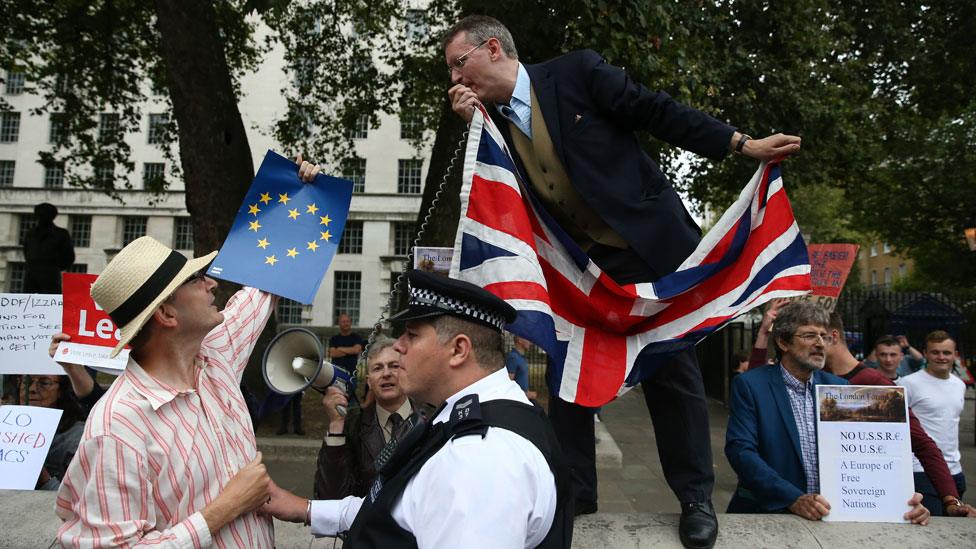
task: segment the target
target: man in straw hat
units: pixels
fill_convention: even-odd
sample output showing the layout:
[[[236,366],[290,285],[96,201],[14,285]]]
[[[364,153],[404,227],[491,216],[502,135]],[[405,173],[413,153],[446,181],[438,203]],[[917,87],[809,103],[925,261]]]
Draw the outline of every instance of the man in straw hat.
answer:
[[[573,523],[572,487],[555,435],[540,408],[532,405],[504,368],[501,329],[516,316],[513,308],[501,299],[472,284],[416,270],[409,273],[409,304],[392,319],[406,321],[405,331],[393,348],[400,353],[399,383],[408,396],[439,406],[429,423],[410,418],[413,426],[397,443],[387,447],[377,460],[378,478],[365,498],[349,496],[341,500],[308,501],[272,485],[272,499],[263,509],[280,519],[309,524],[314,535],[336,535],[347,531],[346,542],[350,547],[536,547],[555,548],[570,547]]]
[[[92,297],[110,316],[121,332],[120,342],[112,352],[113,358],[127,343],[132,348],[126,369],[92,410],[83,437],[59,491],[55,512],[64,521],[57,535],[62,546],[109,546],[147,543],[189,547],[222,546],[273,547],[274,539],[272,520],[253,511],[268,500],[270,480],[257,450],[252,424],[238,385],[250,354],[276,302],[276,297],[252,288],[244,288],[232,297],[221,313],[214,305],[216,281],[203,275],[216,253],[189,260],[152,238],[143,236],[123,248],[92,285]]]

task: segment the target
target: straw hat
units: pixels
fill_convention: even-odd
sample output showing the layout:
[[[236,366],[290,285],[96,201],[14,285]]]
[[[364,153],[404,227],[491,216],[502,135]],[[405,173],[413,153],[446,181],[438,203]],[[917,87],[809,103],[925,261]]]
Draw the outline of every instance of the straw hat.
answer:
[[[189,259],[151,237],[144,236],[135,240],[120,251],[99,276],[91,287],[91,296],[98,305],[107,312],[121,332],[120,341],[110,355],[114,358],[145,324],[159,305],[196,272],[208,265],[216,255],[216,251],[198,258]]]

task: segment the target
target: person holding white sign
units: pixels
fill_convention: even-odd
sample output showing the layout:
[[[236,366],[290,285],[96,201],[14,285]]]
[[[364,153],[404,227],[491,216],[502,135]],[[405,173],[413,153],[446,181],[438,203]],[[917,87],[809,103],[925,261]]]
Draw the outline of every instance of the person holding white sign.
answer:
[[[231,298],[222,312],[214,306],[216,281],[203,274],[217,252],[191,260],[150,237],[140,237],[121,250],[92,285],[91,295],[121,330],[120,341],[111,354],[113,358],[127,343],[132,349],[124,371],[92,409],[83,438],[63,480],[55,509],[62,521],[57,540],[64,546],[127,546],[142,543],[186,547],[270,547],[274,546],[273,520],[254,511],[269,499],[270,479],[257,449],[252,424],[239,385],[244,368],[278,298],[254,288],[244,288]]]
[[[28,390],[28,404],[31,406],[63,410],[36,485],[37,490],[57,490],[60,486],[64,474],[76,451],[84,429],[84,413],[75,400],[64,376],[31,375]]]
[[[834,340],[828,331],[829,315],[825,309],[810,302],[798,301],[787,304],[779,310],[770,336],[776,347],[780,363],[756,368],[734,378],[730,399],[730,414],[726,438],[725,453],[739,480],[737,489],[727,509],[728,513],[792,513],[810,520],[820,520],[830,512],[831,505],[820,493],[816,429],[815,385],[847,385],[846,380],[823,371],[826,359],[825,347]],[[922,496],[917,493],[906,503],[912,507],[903,518],[917,524],[927,524],[931,513],[921,504]]]

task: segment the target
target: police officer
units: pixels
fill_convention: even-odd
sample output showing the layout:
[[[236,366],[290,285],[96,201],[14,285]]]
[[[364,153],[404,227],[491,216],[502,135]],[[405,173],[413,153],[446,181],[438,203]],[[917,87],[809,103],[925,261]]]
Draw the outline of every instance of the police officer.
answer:
[[[378,478],[366,498],[348,497],[341,500],[307,501],[275,486],[265,511],[279,519],[310,524],[314,536],[344,535],[347,547],[489,547],[494,548],[571,547],[573,507],[570,479],[551,427],[539,407],[533,406],[505,369],[501,333],[504,324],[514,321],[516,311],[501,299],[472,284],[416,270],[408,274],[409,306],[391,319],[406,321],[405,330],[394,347],[400,354],[400,384],[409,397],[438,407],[429,423],[412,416],[413,428],[397,442],[387,447],[377,460]]]

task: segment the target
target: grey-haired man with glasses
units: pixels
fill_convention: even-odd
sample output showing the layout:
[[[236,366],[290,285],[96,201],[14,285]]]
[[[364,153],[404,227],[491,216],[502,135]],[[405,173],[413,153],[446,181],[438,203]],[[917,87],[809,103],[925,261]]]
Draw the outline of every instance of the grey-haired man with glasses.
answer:
[[[788,304],[779,310],[770,336],[776,347],[779,363],[753,369],[734,378],[730,397],[730,415],[726,437],[725,454],[739,478],[737,489],[728,507],[728,513],[792,513],[809,520],[820,520],[830,512],[831,505],[821,494],[817,454],[815,392],[816,385],[846,385],[846,380],[823,371],[826,361],[826,347],[834,342],[829,330],[829,312],[816,304],[799,301]],[[907,503],[912,507],[904,516],[907,521],[925,525],[931,513],[921,504],[921,494],[916,493]]]

